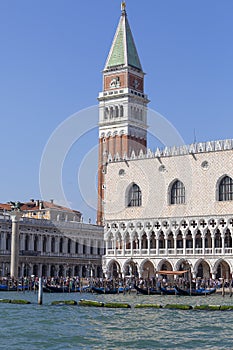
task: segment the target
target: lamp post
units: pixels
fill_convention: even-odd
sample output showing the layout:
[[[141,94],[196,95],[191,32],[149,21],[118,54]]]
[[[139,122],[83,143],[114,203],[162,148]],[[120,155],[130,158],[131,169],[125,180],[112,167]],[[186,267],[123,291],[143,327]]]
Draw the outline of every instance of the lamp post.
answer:
[[[191,269],[191,265],[189,265],[189,271],[190,285],[190,295],[191,297],[192,287],[192,276]]]

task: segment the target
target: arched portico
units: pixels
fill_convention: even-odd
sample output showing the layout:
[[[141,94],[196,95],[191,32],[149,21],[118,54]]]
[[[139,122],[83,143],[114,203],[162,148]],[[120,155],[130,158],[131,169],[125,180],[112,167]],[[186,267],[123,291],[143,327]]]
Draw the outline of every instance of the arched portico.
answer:
[[[120,262],[114,259],[112,260],[108,263],[107,270],[107,277],[116,278],[122,277],[122,268]]]
[[[149,279],[155,277],[155,267],[153,262],[149,259],[145,259],[140,265],[139,272],[140,277],[144,279]]]
[[[122,276],[125,277],[131,278],[135,278],[139,277],[138,267],[138,263],[131,258],[127,260],[126,260],[123,266],[122,272]]]
[[[215,263],[213,269],[214,274],[216,274],[215,278],[219,279],[221,278],[225,280],[229,280],[232,279],[232,267],[230,263],[225,259],[218,259]]]
[[[203,259],[198,259],[194,265],[193,270],[193,277],[199,278],[204,279],[202,278],[207,279],[212,278],[211,267],[211,265],[207,260]]]

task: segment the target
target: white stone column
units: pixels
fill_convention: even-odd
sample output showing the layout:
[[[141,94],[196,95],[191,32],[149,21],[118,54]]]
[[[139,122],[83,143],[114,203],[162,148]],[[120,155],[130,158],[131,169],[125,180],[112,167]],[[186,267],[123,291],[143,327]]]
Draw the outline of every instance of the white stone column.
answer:
[[[165,253],[167,257],[168,255],[168,238],[166,234],[165,236]]]
[[[68,240],[68,238],[67,237],[63,237],[63,252],[61,252],[66,254],[67,257]]]
[[[71,255],[75,254],[75,243],[73,239],[71,238],[70,250],[70,254],[73,254]]]
[[[28,246],[29,250],[33,251],[34,249],[34,238],[33,240],[34,236],[33,234],[29,234],[29,248]]]
[[[176,257],[177,253],[177,236],[174,234],[176,233],[173,234],[174,240],[174,254]]]
[[[51,237],[49,234],[47,237],[47,250],[50,254],[51,252]]]
[[[211,232],[212,247],[212,255],[215,255],[215,236],[214,232],[215,231]]]
[[[201,233],[202,241],[202,255],[206,254],[205,253],[205,237],[204,232]]]
[[[59,238],[57,235],[55,238],[55,249],[54,253],[57,254],[59,253]]]
[[[139,254],[141,257],[142,251],[142,237],[140,234],[139,239]]]
[[[186,253],[186,235],[183,234],[183,254],[185,257]]]
[[[98,242],[95,238],[93,241],[94,244],[93,249],[93,255],[97,255],[98,253]]]
[[[159,239],[156,235],[156,242],[157,256],[161,255],[159,253],[160,248],[159,250]]]
[[[125,254],[125,247],[126,243],[125,238],[123,238],[122,247],[123,252],[122,250],[122,255],[124,258]]]
[[[117,239],[115,235],[113,241],[113,248],[115,257],[117,253],[117,251],[116,247],[117,243],[116,245]]]
[[[192,233],[192,238],[193,252],[193,256],[195,253],[195,235],[196,234]]]
[[[86,250],[86,254],[88,254],[89,255],[91,251],[90,247],[91,248],[92,241],[89,237],[86,242],[87,243]]]
[[[41,253],[42,256],[43,254],[43,235],[39,235],[38,240],[38,251],[42,252]]]
[[[131,256],[133,256],[133,240],[130,236],[130,244],[131,252]]]
[[[150,248],[151,250],[150,243],[150,236],[148,233],[147,237],[148,245],[148,255],[150,255]]]
[[[106,255],[108,255],[108,238],[105,242],[106,248]]]
[[[19,251],[19,221],[23,214],[22,212],[16,211],[12,211],[10,214],[12,222],[12,228],[11,247],[11,260],[10,273],[11,277],[17,279],[18,277],[18,271]]]
[[[225,248],[225,243],[224,245],[225,241],[225,237],[224,232],[221,232],[221,236],[222,246],[221,252],[222,250],[222,254],[224,254]]]

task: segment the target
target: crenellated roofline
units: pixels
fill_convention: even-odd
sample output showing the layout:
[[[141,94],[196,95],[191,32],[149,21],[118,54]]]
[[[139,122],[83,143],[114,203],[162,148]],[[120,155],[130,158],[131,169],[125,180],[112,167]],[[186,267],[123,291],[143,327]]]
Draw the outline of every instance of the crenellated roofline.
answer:
[[[148,148],[146,152],[140,151],[137,156],[133,150],[130,156],[128,156],[125,154],[122,159],[118,154],[112,155],[110,152],[108,155],[108,162],[118,162],[128,160],[126,161],[134,160],[138,160],[152,158],[157,158],[170,157],[177,156],[192,155],[200,153],[207,153],[223,151],[233,150],[233,139],[228,139],[224,140],[210,141],[205,142],[193,143],[189,145],[174,146],[172,147],[157,148],[155,152]]]

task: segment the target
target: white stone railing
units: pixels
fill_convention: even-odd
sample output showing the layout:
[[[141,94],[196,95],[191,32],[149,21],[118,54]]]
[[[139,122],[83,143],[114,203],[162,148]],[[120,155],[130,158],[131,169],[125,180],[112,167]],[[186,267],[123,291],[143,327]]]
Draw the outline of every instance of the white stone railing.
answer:
[[[213,253],[213,252],[212,248],[205,248],[205,254],[212,255]]]
[[[231,248],[215,248],[214,250],[214,254],[213,253],[213,249],[211,248],[205,248],[203,254],[203,249],[201,248],[197,248],[195,249],[191,248],[181,249],[181,248],[174,250],[176,249],[171,249],[169,248],[168,250],[164,249],[159,249],[158,253],[156,249],[151,249],[148,253],[148,249],[142,249],[140,254],[140,249],[133,249],[133,251],[130,249],[125,250],[125,255],[123,255],[123,250],[120,249],[116,250],[116,254],[113,249],[106,250],[106,257],[111,256],[123,256],[121,257],[128,256],[141,257],[146,256],[144,257],[153,256],[181,256],[188,255],[189,257],[198,255],[202,256],[209,255],[207,256],[213,255],[233,255],[233,249]]]

